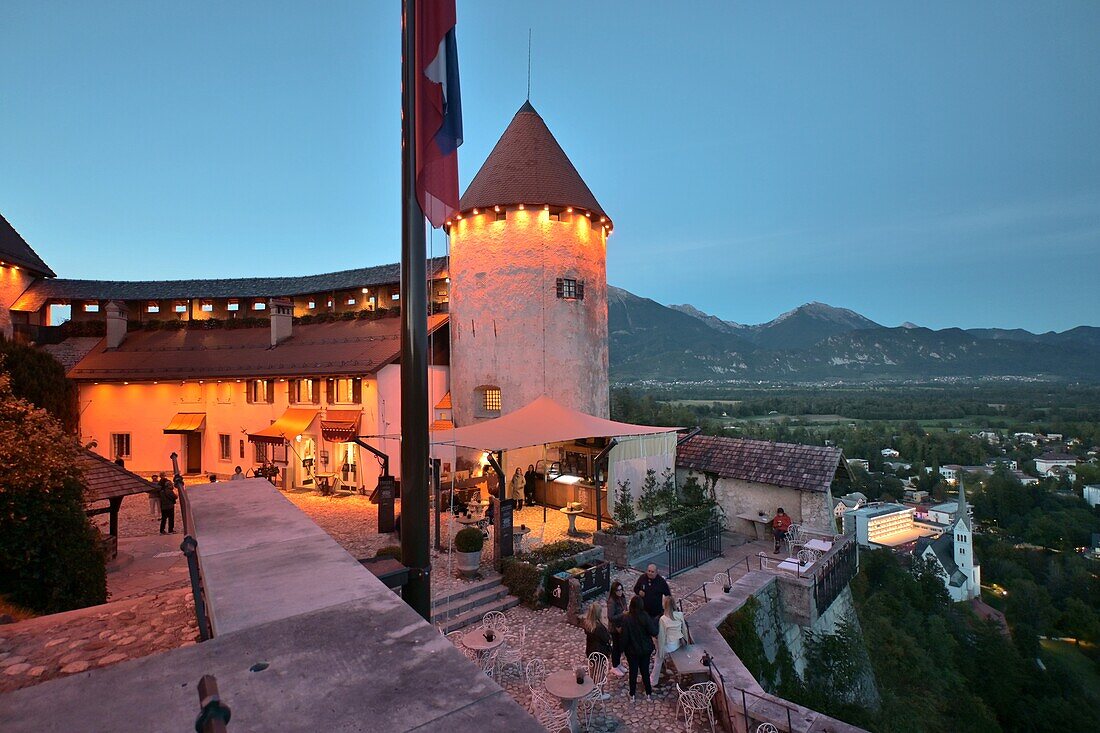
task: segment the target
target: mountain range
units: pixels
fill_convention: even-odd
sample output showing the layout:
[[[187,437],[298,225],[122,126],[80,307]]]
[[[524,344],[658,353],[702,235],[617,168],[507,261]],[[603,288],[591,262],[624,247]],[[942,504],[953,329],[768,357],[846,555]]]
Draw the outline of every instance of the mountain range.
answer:
[[[898,327],[886,327],[854,311],[817,302],[807,303],[763,324],[749,325],[723,320],[687,304],[666,306],[618,288],[609,287],[610,376],[615,383],[762,380],[788,382],[921,380],[943,378],[1017,377],[1100,381],[1100,327],[1082,326],[1067,331],[1037,334],[1021,329],[927,329],[908,322]]]

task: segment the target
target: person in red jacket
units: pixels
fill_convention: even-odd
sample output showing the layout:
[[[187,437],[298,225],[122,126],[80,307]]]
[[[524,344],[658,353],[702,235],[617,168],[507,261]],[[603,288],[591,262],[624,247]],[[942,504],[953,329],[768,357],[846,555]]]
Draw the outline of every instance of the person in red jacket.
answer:
[[[786,539],[787,533],[792,523],[791,518],[785,512],[783,508],[778,508],[775,516],[772,521],[773,532],[775,545],[774,552],[779,553],[782,542]]]

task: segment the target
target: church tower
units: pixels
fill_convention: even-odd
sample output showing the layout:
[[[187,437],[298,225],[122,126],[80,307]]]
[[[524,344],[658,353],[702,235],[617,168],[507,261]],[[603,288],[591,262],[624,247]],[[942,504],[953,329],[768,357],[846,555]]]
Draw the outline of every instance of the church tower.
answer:
[[[464,426],[481,419],[504,415],[545,394],[565,406],[605,418],[609,409],[606,243],[613,224],[529,100],[522,105],[460,200],[459,211],[447,225],[450,237],[451,389],[455,425]]]
[[[960,477],[958,505],[956,516],[952,529],[954,560],[958,570],[962,575],[959,593],[962,597],[955,600],[968,600],[980,596],[980,568],[973,552],[973,531],[963,482]]]

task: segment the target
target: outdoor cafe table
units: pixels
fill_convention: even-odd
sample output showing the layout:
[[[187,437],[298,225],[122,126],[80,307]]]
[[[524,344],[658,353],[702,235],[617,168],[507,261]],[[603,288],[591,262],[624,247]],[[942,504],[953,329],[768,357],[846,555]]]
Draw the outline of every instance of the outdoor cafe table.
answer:
[[[578,534],[576,529],[575,522],[577,515],[583,513],[583,509],[574,509],[562,508],[558,510],[567,515],[569,524],[567,533],[570,535],[576,535]]]
[[[575,733],[580,730],[577,714],[577,701],[594,690],[595,686],[586,669],[584,681],[578,685],[576,681],[576,673],[574,669],[563,669],[548,675],[543,685],[548,693],[560,699],[570,714],[570,730]]]
[[[483,517],[467,516],[458,516],[457,521],[467,527],[478,524],[479,522],[483,521]]]
[[[832,548],[832,543],[825,540],[813,538],[804,543],[803,548],[813,550],[823,553],[827,552]]]
[[[522,552],[525,538],[532,530],[528,527],[518,527],[513,529],[513,541],[516,552]]]
[[[467,648],[477,653],[479,658],[486,653],[501,646],[504,642],[504,635],[500,632],[496,630],[493,641],[489,641],[484,637],[485,629],[479,627],[467,632],[461,637],[462,644]]]
[[[816,561],[805,564],[800,564],[797,558],[787,558],[778,563],[778,569],[795,573],[800,575],[808,570]]]

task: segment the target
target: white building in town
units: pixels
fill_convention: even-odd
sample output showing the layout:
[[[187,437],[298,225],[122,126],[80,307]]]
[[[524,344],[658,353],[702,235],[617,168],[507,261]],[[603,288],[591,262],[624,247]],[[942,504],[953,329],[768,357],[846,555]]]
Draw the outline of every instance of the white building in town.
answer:
[[[946,531],[935,539],[920,539],[913,554],[931,561],[937,569],[952,600],[957,601],[966,601],[980,596],[980,566],[973,552],[973,530],[965,495],[965,488],[960,484],[956,516]]]

